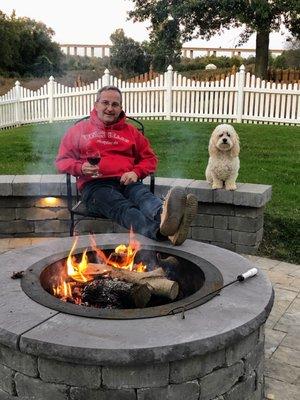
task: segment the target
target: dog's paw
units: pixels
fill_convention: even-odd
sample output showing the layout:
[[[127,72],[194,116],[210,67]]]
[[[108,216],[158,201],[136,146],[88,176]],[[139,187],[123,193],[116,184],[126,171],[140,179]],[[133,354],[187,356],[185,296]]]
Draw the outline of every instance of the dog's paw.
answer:
[[[221,183],[213,183],[212,185],[212,189],[222,189],[223,188],[223,184]]]
[[[236,184],[233,182],[228,183],[230,182],[226,183],[225,184],[225,189],[228,190],[236,190],[237,188]]]

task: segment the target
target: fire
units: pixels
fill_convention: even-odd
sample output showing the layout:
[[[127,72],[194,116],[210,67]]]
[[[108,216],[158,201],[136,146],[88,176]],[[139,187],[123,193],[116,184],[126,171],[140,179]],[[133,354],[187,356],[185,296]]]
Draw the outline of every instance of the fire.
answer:
[[[87,273],[89,261],[86,248],[79,262],[73,254],[78,242],[78,237],[76,237],[69,254],[66,263],[67,281],[60,280],[60,281],[57,285],[53,287],[53,294],[65,301],[72,299],[75,303],[80,304],[79,298],[72,293],[72,288],[76,282],[85,283],[93,280],[94,278]],[[92,249],[95,253],[101,263],[117,268],[126,269],[137,272],[143,272],[147,270],[147,267],[141,262],[135,264],[135,257],[141,246],[140,242],[136,240],[133,232],[131,228],[129,236],[129,245],[121,244],[116,247],[114,251],[107,257],[105,253],[100,249],[99,249],[93,236],[90,236],[91,246]]]
[[[53,288],[54,295],[57,297],[64,298],[64,299],[71,298],[72,296],[72,292],[70,284],[65,282],[66,281],[61,281],[61,283],[57,286]]]
[[[69,254],[67,261],[67,274],[76,281],[81,282],[86,282],[92,279],[88,276],[84,276],[84,272],[86,271],[88,264],[87,249],[85,250],[83,254],[80,263],[76,262],[76,258],[72,255],[75,248],[77,244],[78,238],[77,236]]]

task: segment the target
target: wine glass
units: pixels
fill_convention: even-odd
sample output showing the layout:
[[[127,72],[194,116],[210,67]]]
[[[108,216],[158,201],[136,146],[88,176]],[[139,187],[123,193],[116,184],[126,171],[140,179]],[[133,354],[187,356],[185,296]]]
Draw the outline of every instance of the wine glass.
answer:
[[[90,164],[94,166],[99,164],[101,158],[100,156],[100,152],[96,150],[87,150],[86,154],[87,158],[87,160]],[[100,175],[98,172],[92,175],[90,176],[96,178],[100,176]]]

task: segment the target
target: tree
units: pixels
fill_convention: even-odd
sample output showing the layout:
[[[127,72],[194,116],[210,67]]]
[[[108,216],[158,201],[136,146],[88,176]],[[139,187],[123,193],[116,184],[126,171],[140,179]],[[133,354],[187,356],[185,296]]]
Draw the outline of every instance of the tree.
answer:
[[[254,32],[256,32],[256,74],[265,79],[267,75],[269,40],[270,31],[279,31],[283,25],[296,37],[300,37],[300,27],[299,20],[300,4],[299,0],[184,0],[132,0],[134,4],[135,8],[129,12],[129,17],[136,21],[143,21],[150,19],[152,27],[152,35],[157,38],[162,35],[159,29],[167,19],[174,20],[173,27],[176,27],[176,31],[182,40],[187,41],[199,37],[208,39],[217,33],[221,33],[225,29],[229,29],[233,27],[243,27],[244,29],[241,35],[239,44],[245,43]]]
[[[125,36],[123,29],[117,29],[110,37],[112,44],[110,52],[110,60],[111,66],[117,68],[125,76],[129,76],[133,74],[140,74],[148,71],[151,59],[149,55],[146,50],[146,45],[138,43],[132,39]]]
[[[0,44],[1,42],[0,49],[0,72],[8,71],[12,65],[14,61],[15,52],[13,47],[15,42],[17,38],[16,32],[15,32],[9,19],[6,14],[4,14],[0,9]]]
[[[38,22],[27,17],[17,18],[14,13],[9,17],[0,11],[0,70],[8,72],[13,72],[20,75],[33,75],[40,76],[51,73],[60,73],[62,69],[62,63],[63,55],[58,44],[52,41],[52,36],[54,35],[54,31],[41,22]]]

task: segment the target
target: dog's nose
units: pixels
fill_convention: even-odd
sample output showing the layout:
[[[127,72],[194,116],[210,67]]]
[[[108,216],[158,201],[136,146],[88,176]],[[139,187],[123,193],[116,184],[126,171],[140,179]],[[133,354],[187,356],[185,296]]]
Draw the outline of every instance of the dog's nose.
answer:
[[[224,138],[222,139],[223,143],[227,143],[227,138]]]

